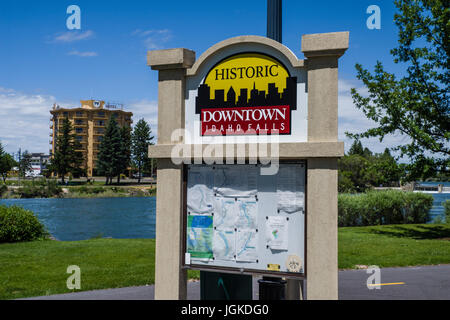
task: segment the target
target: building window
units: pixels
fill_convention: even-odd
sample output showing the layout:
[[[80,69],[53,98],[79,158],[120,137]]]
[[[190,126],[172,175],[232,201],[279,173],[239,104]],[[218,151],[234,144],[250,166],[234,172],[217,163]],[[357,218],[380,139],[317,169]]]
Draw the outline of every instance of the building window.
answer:
[[[75,120],[75,124],[78,125],[83,125],[83,120]]]
[[[97,111],[97,116],[100,117],[105,117],[105,113],[102,111],[98,112]]]
[[[76,133],[83,133],[83,128],[76,128]]]
[[[76,114],[77,117],[83,117],[84,115],[84,113],[80,111],[77,111]]]
[[[84,139],[83,138],[82,136],[76,136],[77,141],[80,142]]]

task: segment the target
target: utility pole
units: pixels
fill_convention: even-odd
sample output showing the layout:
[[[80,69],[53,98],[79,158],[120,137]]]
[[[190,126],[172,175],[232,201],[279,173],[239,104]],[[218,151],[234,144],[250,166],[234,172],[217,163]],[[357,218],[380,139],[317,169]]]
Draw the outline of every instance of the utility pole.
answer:
[[[19,162],[18,163],[18,184],[20,188],[20,181],[21,167],[20,169],[21,163],[21,148],[19,148],[18,155]]]
[[[267,37],[282,43],[282,0],[267,0]]]

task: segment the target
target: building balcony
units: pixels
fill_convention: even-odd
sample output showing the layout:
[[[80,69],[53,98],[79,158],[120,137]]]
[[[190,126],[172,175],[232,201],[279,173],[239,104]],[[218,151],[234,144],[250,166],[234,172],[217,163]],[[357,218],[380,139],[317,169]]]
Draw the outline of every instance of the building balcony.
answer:
[[[105,120],[109,118],[105,115],[103,116],[93,115],[93,119],[96,119]]]

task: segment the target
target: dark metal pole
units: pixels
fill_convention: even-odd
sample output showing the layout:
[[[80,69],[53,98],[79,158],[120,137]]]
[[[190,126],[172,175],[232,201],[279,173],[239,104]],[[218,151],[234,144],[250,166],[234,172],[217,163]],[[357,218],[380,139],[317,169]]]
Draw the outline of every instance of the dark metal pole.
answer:
[[[282,0],[267,0],[267,37],[282,43]]]

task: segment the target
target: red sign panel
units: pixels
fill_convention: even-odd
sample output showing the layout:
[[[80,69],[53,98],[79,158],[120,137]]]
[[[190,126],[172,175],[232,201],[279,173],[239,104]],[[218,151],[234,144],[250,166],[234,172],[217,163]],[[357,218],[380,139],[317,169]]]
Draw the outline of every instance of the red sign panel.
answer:
[[[279,134],[290,134],[291,113],[289,104],[279,106],[238,107],[216,108],[205,108],[201,109],[201,136],[207,136],[234,135],[240,135]]]

